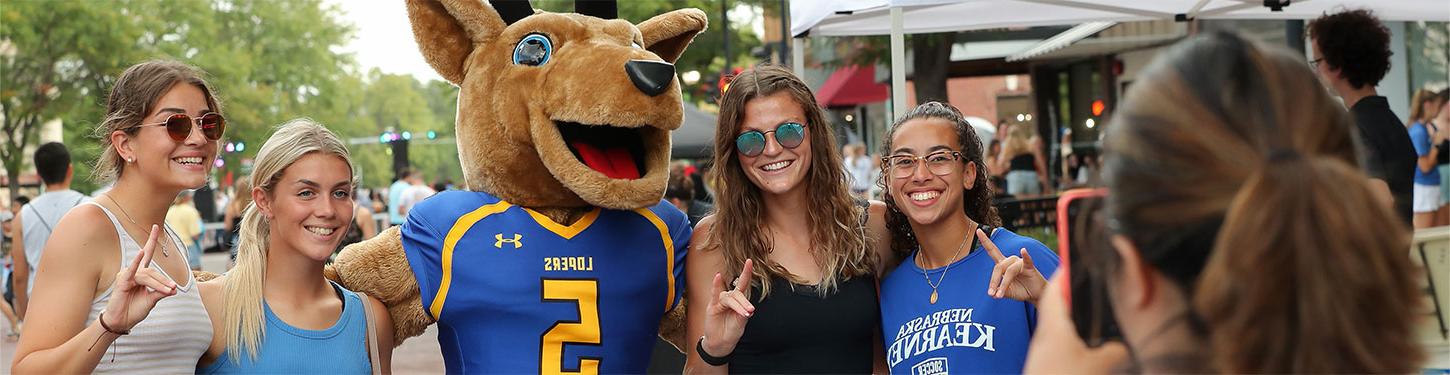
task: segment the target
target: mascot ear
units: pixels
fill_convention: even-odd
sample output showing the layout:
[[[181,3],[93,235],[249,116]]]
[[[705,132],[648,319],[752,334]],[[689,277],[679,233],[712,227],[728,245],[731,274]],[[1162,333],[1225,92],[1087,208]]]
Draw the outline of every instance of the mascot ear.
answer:
[[[703,11],[696,9],[682,9],[659,15],[641,23],[637,26],[641,33],[646,48],[668,62],[673,63],[678,59],[695,36],[705,30],[707,26],[707,16]]]
[[[407,0],[407,9],[416,40],[427,62],[445,79],[457,85],[462,84],[468,58],[478,45],[486,42],[503,31],[506,25],[498,13],[480,0]]]

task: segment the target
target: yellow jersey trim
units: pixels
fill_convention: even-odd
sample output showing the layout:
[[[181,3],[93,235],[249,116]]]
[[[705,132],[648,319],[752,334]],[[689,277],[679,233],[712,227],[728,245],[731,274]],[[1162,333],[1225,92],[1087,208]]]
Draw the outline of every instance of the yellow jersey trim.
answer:
[[[533,210],[526,208],[523,209],[541,226],[567,240],[571,239],[589,227],[597,218],[601,211],[598,207],[587,213],[572,225],[565,226],[557,223],[548,217]]]
[[[642,216],[655,226],[658,230],[662,238],[666,256],[666,265],[665,272],[667,276],[667,291],[665,307],[664,311],[667,313],[672,310],[675,299],[675,277],[674,273],[675,261],[675,250],[673,246],[673,241],[667,226],[655,213],[646,208],[641,208],[633,210]]]
[[[512,205],[505,201],[500,201],[492,204],[485,205],[457,219],[446,235],[442,253],[442,276],[439,289],[430,305],[429,311],[435,320],[441,319],[441,312],[451,284],[451,276],[453,265],[453,253],[457,244],[473,225],[479,221],[491,215],[507,210]]]

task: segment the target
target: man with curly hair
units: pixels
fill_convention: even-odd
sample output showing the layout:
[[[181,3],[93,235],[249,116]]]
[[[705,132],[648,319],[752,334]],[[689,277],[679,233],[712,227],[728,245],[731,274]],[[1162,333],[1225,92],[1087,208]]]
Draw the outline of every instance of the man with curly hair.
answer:
[[[1411,220],[1412,183],[1416,154],[1404,125],[1390,108],[1386,98],[1377,94],[1376,86],[1390,69],[1390,32],[1369,10],[1357,9],[1322,16],[1311,22],[1307,28],[1314,55],[1310,63],[1323,82],[1341,97],[1354,116],[1366,154],[1364,158],[1366,170],[1370,176],[1386,183],[1394,199],[1394,209],[1409,227]]]

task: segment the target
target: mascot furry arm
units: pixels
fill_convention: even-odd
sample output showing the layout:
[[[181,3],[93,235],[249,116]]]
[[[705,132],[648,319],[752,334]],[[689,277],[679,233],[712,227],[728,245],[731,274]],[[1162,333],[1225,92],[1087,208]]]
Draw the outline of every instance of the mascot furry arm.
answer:
[[[388,305],[398,344],[437,321],[449,371],[563,372],[548,357],[571,353],[562,366],[606,372],[643,372],[633,363],[646,361],[655,332],[681,347],[683,254],[690,230],[683,214],[661,200],[668,176],[669,133],[683,122],[681,98],[673,64],[696,34],[706,29],[706,14],[693,8],[669,12],[638,24],[577,14],[535,12],[524,2],[465,0],[407,0],[407,8],[421,52],[441,76],[460,87],[456,131],[467,190],[444,192],[415,206],[404,226],[389,228],[372,239],[345,248],[327,273],[349,289],[368,293]],[[524,356],[534,349],[540,353],[530,366],[500,365],[492,352]]]

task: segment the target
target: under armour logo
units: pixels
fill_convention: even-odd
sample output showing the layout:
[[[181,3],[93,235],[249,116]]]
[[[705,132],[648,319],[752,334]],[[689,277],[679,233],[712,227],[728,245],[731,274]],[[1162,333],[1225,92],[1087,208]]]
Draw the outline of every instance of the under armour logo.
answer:
[[[502,248],[503,244],[507,243],[511,243],[515,249],[522,248],[522,242],[521,244],[522,234],[513,234],[513,239],[505,239],[503,233],[499,233],[495,235],[496,240],[495,245],[496,248]]]

